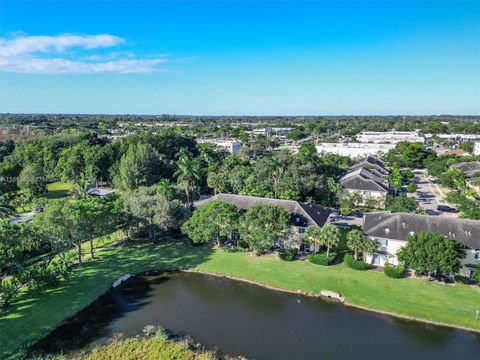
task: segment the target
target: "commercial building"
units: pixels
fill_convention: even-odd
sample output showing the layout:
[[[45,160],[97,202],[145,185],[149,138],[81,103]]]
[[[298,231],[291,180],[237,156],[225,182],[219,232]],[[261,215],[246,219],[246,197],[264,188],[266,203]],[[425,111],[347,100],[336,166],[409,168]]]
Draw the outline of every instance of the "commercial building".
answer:
[[[405,142],[424,143],[424,137],[419,135],[417,131],[399,131],[391,130],[386,132],[382,132],[364,131],[358,134],[356,138],[358,142],[365,143],[375,143],[396,144],[400,142]]]
[[[366,143],[322,143],[316,146],[316,148],[320,156],[327,154],[334,154],[351,157],[351,158],[364,157],[371,155],[376,156],[374,155],[385,154],[390,150],[395,148],[394,144]]]

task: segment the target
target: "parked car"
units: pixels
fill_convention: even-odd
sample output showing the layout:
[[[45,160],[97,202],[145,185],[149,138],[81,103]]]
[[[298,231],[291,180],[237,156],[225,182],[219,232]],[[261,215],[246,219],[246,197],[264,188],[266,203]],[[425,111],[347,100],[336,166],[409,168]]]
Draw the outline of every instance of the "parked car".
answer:
[[[438,211],[443,212],[448,212],[453,213],[457,211],[453,208],[447,205],[438,205],[437,208]]]

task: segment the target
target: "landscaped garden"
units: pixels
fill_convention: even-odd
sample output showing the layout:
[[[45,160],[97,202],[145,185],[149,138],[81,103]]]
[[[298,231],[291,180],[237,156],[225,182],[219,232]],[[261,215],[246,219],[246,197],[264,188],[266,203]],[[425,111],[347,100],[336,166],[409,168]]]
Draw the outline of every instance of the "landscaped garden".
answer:
[[[137,273],[154,269],[187,269],[236,277],[278,288],[315,294],[322,290],[330,290],[340,293],[350,304],[410,317],[464,327],[480,331],[480,321],[475,321],[475,311],[480,307],[480,288],[461,284],[451,285],[441,285],[418,279],[393,279],[374,271],[355,271],[342,263],[330,266],[319,266],[306,261],[285,262],[274,256],[256,256],[249,252],[224,250],[219,248],[203,247],[190,247],[178,242],[153,243],[119,245],[102,250],[94,260],[88,259],[57,287],[37,295],[21,294],[18,300],[0,318],[0,357],[5,358],[36,342],[68,318],[91,303],[107,290],[117,278],[127,273]]]

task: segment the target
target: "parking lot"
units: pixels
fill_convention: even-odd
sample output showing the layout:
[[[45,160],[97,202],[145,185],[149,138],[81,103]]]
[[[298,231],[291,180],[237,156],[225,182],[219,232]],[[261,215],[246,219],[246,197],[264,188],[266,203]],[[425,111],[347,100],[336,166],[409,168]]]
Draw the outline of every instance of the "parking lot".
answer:
[[[458,217],[458,213],[454,212],[442,212],[437,209],[439,205],[449,205],[443,200],[446,194],[446,190],[441,187],[427,178],[426,170],[414,170],[415,177],[414,181],[418,187],[416,193],[409,193],[408,196],[415,197],[419,205],[420,209],[425,210],[430,215],[435,215],[449,217]]]

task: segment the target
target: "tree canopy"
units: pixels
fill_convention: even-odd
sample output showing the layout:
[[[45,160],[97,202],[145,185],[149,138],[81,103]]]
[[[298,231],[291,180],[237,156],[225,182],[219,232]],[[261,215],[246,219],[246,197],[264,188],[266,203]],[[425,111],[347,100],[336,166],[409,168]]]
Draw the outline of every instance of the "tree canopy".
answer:
[[[409,235],[407,239],[407,245],[400,250],[398,254],[399,260],[405,263],[405,265],[420,274],[428,275],[434,273],[438,275],[447,275],[455,273],[460,269],[460,259],[463,255],[462,249],[461,251],[459,244],[449,239],[445,236],[441,234],[433,232],[423,232],[413,235]]]

